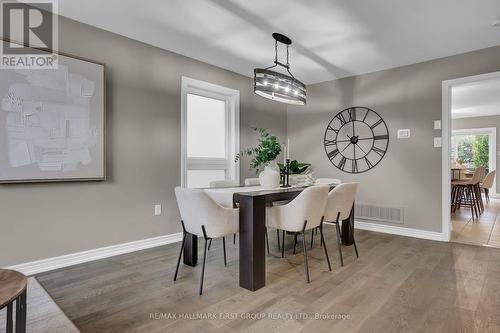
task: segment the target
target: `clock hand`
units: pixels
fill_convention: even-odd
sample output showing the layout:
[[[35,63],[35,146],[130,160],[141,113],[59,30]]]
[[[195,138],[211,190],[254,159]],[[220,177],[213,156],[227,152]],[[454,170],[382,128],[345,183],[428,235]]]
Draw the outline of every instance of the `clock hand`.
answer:
[[[358,142],[360,140],[373,140],[373,136],[372,138],[358,138]]]
[[[341,153],[347,149],[351,144],[350,142],[347,146],[346,144],[346,148],[345,146],[344,149],[341,150]]]
[[[358,144],[355,144],[354,147],[354,160],[356,160],[356,145]]]
[[[365,153],[366,156],[367,154],[356,142],[356,147],[357,145],[359,149],[364,153]]]

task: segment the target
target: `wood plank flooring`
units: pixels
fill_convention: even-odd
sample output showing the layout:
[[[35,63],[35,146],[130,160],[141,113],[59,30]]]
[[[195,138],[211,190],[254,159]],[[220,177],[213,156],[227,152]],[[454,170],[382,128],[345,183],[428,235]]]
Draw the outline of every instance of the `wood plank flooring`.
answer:
[[[474,222],[471,217],[471,210],[463,207],[451,216],[452,228],[451,237],[451,241],[461,243],[495,247],[500,248],[500,199],[491,198],[490,203],[485,203],[485,210]]]
[[[500,250],[454,243],[444,243],[356,230],[360,258],[356,260],[353,247],[343,247],[345,266],[340,268],[333,227],[326,226],[327,243],[334,271],[330,273],[318,242],[310,253],[311,283],[305,283],[302,250],[299,242],[296,255],[292,255],[293,237],[288,237],[286,257],[281,259],[278,253],[275,233],[270,232],[271,255],[267,257],[267,286],[254,293],[238,287],[238,247],[228,240],[228,267],[224,267],[221,240],[215,240],[208,258],[204,293],[201,297],[197,293],[201,267],[181,266],[177,283],[172,282],[179,243],[75,266],[39,275],[37,279],[82,332],[288,332],[500,332]],[[183,314],[193,317],[197,315],[214,316],[211,320],[178,318]],[[322,316],[323,320],[315,320],[316,316]]]

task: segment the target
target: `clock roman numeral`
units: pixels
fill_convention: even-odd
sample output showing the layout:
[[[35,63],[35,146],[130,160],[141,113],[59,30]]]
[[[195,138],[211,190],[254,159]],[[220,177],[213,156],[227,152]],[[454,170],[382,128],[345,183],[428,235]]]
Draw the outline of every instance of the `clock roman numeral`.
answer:
[[[340,131],[334,128],[330,125],[329,124],[327,130],[331,130],[335,132],[337,135],[339,132]]]
[[[357,173],[358,172],[358,168],[357,161],[355,158],[353,161],[352,159],[352,171],[353,173]]]
[[[340,161],[338,165],[339,168],[343,170],[345,166],[346,162],[346,157],[343,156]]]
[[[374,166],[373,165],[366,156],[365,158],[364,156],[364,159],[369,169],[370,169]]]
[[[382,123],[384,121],[381,119],[379,119],[376,123],[371,126],[369,126],[373,129]]]
[[[339,154],[339,150],[338,149],[334,149],[334,150],[328,153],[327,155],[330,160],[334,160],[332,159]]]
[[[355,121],[356,119],[356,108],[352,108],[348,110],[349,118],[349,122]]]
[[[384,134],[386,135],[378,135],[373,137],[374,140],[385,140],[389,139],[389,138],[388,134]]]
[[[325,146],[328,146],[337,145],[337,140],[325,140],[324,143]]]
[[[372,150],[381,156],[382,156],[386,153],[385,152],[384,150],[377,147],[373,147],[373,149]]]
[[[365,121],[370,111],[368,108],[362,120],[362,122],[366,122]]]
[[[347,122],[345,118],[342,113],[340,113],[338,114],[338,118],[340,121],[342,126],[346,124]]]

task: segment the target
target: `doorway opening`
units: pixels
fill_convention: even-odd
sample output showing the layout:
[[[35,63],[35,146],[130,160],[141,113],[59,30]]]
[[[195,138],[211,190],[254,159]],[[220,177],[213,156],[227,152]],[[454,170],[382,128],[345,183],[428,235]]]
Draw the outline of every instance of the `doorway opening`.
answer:
[[[443,134],[442,167],[443,238],[450,241],[485,246],[500,247],[500,199],[496,197],[500,191],[497,186],[496,174],[499,154],[497,150],[497,131],[500,126],[500,72],[451,80],[443,82],[443,104],[442,127]]]

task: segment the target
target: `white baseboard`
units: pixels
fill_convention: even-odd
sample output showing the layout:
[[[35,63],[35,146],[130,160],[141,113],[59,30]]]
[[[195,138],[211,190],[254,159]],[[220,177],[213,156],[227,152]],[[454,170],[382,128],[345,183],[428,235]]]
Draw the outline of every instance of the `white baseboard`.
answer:
[[[439,241],[446,241],[442,233],[409,228],[373,223],[361,221],[356,220],[354,224],[356,229],[378,232],[398,235],[417,238],[424,239]]]
[[[120,244],[79,252],[66,255],[39,260],[12,266],[7,268],[19,271],[28,276],[82,263],[114,256],[159,246],[182,241],[182,233],[172,234]]]
[[[19,271],[28,276],[78,264],[132,252],[182,241],[182,233],[176,233],[142,240],[119,244],[106,247],[59,256],[21,264],[8,267],[7,268]],[[372,223],[360,221],[355,221],[355,228],[357,229],[398,235],[424,239],[440,241],[444,241],[442,233],[409,228]]]

